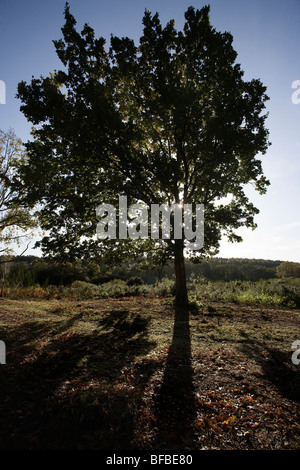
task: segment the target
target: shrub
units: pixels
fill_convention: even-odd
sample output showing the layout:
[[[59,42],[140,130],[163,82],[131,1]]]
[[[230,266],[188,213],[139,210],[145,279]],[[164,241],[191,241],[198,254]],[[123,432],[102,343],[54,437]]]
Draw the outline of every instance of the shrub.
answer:
[[[120,297],[125,296],[127,289],[126,282],[122,280],[116,279],[99,286],[99,294],[101,297],[104,292],[105,296],[112,297]]]
[[[142,279],[139,277],[132,277],[128,279],[126,283],[128,287],[129,286],[139,286],[143,284],[144,283]]]
[[[75,280],[71,285],[72,288],[85,288],[94,287],[95,285],[96,284],[86,282],[81,280]]]
[[[175,291],[175,283],[173,279],[170,279],[166,277],[160,281],[155,284],[154,289],[154,293],[158,296],[160,296],[165,297],[174,295]]]
[[[47,289],[45,289],[39,286],[34,286],[30,287],[14,287],[7,289],[6,296],[11,299],[26,299],[24,298],[32,299],[30,298],[39,299],[49,299],[53,297],[56,297]]]
[[[220,281],[211,281],[204,285],[198,284],[196,291],[192,289],[193,295],[196,299],[203,297],[212,300],[219,300],[223,301],[245,303],[254,305],[277,306],[281,305],[291,308],[299,308],[300,304],[300,284],[297,279],[285,281],[276,279],[264,280],[255,282],[247,281],[232,281],[228,282]]]
[[[128,286],[127,290],[127,294],[134,296],[141,295],[145,296],[151,293],[153,287],[142,284],[143,285],[138,285]]]
[[[94,284],[83,281],[77,280],[73,282],[69,288],[67,287],[63,288],[61,292],[62,296],[66,296],[76,300],[93,299],[97,294],[99,287]]]

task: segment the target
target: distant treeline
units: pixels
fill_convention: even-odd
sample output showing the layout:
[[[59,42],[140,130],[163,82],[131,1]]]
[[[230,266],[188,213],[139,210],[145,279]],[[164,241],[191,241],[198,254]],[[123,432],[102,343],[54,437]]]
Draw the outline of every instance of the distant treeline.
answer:
[[[202,277],[209,281],[224,281],[241,280],[254,281],[262,279],[268,279],[276,277],[276,269],[281,263],[281,261],[258,260],[254,259],[213,258],[208,260],[196,265],[189,261],[186,264],[186,273],[189,278],[192,275],[196,277]]]
[[[126,280],[139,278],[143,283],[152,284],[165,277],[172,278],[174,274],[173,265],[167,265],[162,269],[149,269],[145,271],[138,270],[138,262],[112,269],[106,266],[92,262],[84,262],[80,261],[60,263],[33,256],[23,256],[9,262],[0,264],[2,283],[8,286],[20,286],[24,287],[35,285],[45,286],[50,285],[62,285],[67,286],[78,280],[97,284],[101,284],[116,278]],[[186,273],[188,279],[204,279],[208,281],[257,281],[263,279],[269,279],[277,277],[300,277],[300,264],[296,263],[258,259],[220,258],[215,257],[197,264],[193,264],[190,260],[186,260]]]

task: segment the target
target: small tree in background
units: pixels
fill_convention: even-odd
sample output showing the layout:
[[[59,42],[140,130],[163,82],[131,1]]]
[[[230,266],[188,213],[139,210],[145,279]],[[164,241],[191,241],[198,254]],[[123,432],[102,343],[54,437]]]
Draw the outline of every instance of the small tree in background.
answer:
[[[13,187],[13,181],[19,166],[25,163],[25,153],[20,138],[19,140],[11,128],[7,133],[0,129],[0,255],[1,296],[3,296],[6,279],[10,271],[11,264],[14,260],[14,247],[19,246],[30,237],[31,230],[37,226],[36,222],[29,209],[22,205],[21,200],[22,198],[20,192]],[[27,246],[20,256],[27,250]]]
[[[12,244],[19,245],[25,238],[29,236],[29,230],[33,229],[37,225],[33,217],[28,208],[22,205],[21,201],[22,197],[20,192],[13,187],[13,181],[19,166],[25,163],[25,152],[21,140],[17,138],[14,132],[10,129],[7,133],[0,129],[0,245],[1,247],[0,252],[8,254],[13,253],[13,249]]]
[[[292,262],[284,261],[286,262],[282,262],[278,267],[277,265],[276,272],[277,276],[281,278],[290,278],[294,277],[296,278],[300,278],[300,263]]]

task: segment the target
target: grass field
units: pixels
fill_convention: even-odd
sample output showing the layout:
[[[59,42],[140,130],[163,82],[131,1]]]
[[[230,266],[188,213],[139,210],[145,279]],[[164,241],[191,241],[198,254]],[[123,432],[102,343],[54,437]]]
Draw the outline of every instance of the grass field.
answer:
[[[148,450],[238,449],[300,449],[300,366],[292,362],[292,343],[300,338],[300,309],[293,308],[207,299],[193,303],[188,318],[174,308],[171,298],[148,294],[79,300],[67,298],[0,298],[0,339],[6,343],[6,364],[0,365],[0,449],[94,449],[117,450],[131,449]]]

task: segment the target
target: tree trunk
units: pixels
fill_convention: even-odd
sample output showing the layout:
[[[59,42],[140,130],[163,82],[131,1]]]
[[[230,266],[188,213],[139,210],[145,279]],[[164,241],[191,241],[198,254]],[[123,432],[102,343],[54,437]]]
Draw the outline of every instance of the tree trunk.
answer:
[[[183,240],[177,239],[179,240],[175,240],[175,291],[176,303],[179,304],[187,305],[188,303],[187,287],[186,282],[185,263],[183,250],[184,246]]]

